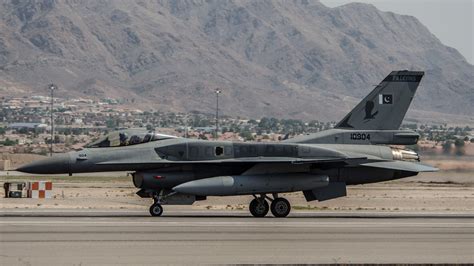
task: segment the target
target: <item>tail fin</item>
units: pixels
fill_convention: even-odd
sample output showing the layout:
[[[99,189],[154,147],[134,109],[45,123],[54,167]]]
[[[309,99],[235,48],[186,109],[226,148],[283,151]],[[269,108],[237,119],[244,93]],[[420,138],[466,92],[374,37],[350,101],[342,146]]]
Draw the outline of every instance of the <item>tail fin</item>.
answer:
[[[348,114],[336,125],[336,128],[356,129],[367,130],[398,130],[423,76],[425,72],[403,70],[405,71],[393,71],[367,96]]]

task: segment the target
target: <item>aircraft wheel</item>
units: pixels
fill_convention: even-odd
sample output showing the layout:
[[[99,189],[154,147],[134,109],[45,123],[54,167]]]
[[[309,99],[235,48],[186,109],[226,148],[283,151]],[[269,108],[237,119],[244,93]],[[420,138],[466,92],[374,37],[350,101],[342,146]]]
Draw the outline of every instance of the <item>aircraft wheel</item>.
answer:
[[[261,200],[254,199],[250,202],[249,209],[251,213],[254,217],[263,217],[267,214],[269,210],[269,206],[267,201],[262,199],[262,200]]]
[[[272,214],[276,217],[285,217],[290,213],[291,207],[290,203],[284,198],[275,198],[272,202],[270,207]]]
[[[163,208],[160,203],[156,203],[152,205],[151,206],[149,210],[151,215],[152,216],[161,216],[163,212]]]

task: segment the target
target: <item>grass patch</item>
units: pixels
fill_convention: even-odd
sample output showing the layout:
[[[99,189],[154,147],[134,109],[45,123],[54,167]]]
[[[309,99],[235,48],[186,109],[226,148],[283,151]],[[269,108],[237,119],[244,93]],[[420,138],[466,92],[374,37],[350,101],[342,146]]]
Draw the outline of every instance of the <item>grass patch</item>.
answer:
[[[328,210],[330,209],[326,206],[318,207],[320,206],[315,206],[305,205],[307,206],[300,205],[296,205],[291,207],[293,208],[291,209],[298,210]]]

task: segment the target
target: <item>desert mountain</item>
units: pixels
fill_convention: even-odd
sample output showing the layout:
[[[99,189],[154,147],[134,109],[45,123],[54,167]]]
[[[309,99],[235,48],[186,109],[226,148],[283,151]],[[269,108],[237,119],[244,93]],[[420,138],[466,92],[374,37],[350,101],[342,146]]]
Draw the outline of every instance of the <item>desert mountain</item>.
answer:
[[[0,95],[47,94],[46,85],[52,81],[60,86],[62,97],[111,97],[121,99],[144,110],[152,109],[179,111],[199,110],[205,112],[213,112],[215,99],[214,88],[222,88],[221,110],[224,114],[254,117],[268,116],[326,120],[338,120],[393,69],[422,70],[426,72],[409,115],[413,119],[424,120],[462,118],[468,119],[474,112],[474,68],[455,49],[445,46],[414,17],[379,11],[375,7],[365,4],[350,4],[331,9],[316,1],[255,0],[251,1],[187,0],[132,1],[126,0],[33,0],[27,1],[13,0],[0,2]]]

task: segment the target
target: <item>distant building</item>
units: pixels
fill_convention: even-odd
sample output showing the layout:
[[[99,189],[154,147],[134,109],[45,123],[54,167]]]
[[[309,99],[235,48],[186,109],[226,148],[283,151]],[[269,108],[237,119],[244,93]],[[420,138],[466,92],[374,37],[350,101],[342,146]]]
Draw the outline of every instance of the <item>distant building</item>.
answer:
[[[194,131],[196,131],[200,133],[210,133],[214,132],[215,128],[216,127],[196,127],[195,126]]]
[[[8,129],[20,130],[23,129],[31,130],[38,129],[46,129],[48,126],[46,124],[40,123],[13,123],[9,125],[8,124]]]

